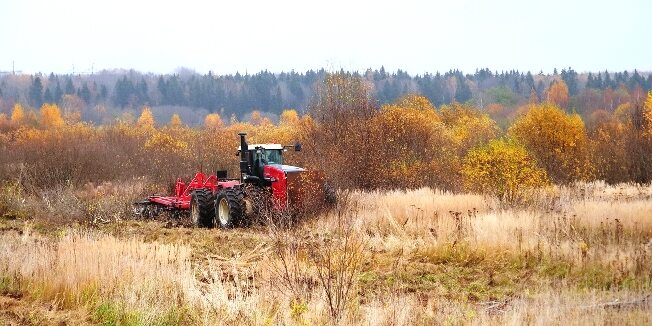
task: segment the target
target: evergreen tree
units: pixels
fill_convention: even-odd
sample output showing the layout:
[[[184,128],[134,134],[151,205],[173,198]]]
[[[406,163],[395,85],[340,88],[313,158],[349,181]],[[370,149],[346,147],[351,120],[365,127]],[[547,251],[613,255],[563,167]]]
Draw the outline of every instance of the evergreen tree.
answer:
[[[467,84],[462,76],[458,76],[458,80],[456,89],[455,98],[457,102],[464,103],[471,99],[472,97],[471,91],[469,86]]]
[[[72,78],[67,78],[65,88],[65,94],[72,95],[76,94],[75,93],[75,88],[71,79]]]
[[[36,108],[40,108],[42,106],[43,102],[43,85],[42,85],[40,77],[37,76],[33,81],[29,91],[30,104],[34,107]]]
[[[107,99],[108,95],[108,87],[107,89],[106,85],[101,85],[99,94],[98,95],[99,99],[103,101]]]
[[[90,90],[87,85],[87,83],[84,83],[83,86],[80,91],[79,97],[88,105],[92,104],[91,103],[91,94]]]
[[[570,97],[571,96],[573,96],[577,94],[579,90],[578,87],[577,73],[573,69],[569,67],[568,70],[562,69],[561,77],[567,85]]]
[[[138,84],[136,89],[137,93],[137,96],[140,104],[144,104],[149,102],[150,101],[148,91],[148,86],[143,76]]]
[[[43,99],[44,103],[51,103],[49,104],[55,103],[51,92],[49,88],[46,88],[45,93],[44,91]]]
[[[56,85],[53,96],[53,101],[56,103],[60,103],[61,100],[64,94],[59,81],[57,79]]]

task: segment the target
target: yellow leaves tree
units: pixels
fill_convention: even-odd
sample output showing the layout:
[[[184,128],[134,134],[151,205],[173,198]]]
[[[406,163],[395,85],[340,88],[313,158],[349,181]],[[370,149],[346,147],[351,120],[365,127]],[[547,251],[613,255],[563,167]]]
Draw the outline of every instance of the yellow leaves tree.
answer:
[[[10,119],[13,124],[18,125],[24,123],[25,118],[25,114],[21,104],[17,102],[14,106]]]
[[[642,127],[644,135],[649,139],[647,140],[652,140],[652,90],[648,94],[643,106],[643,120]]]
[[[204,127],[207,129],[212,130],[216,130],[222,128],[224,125],[222,120],[219,114],[217,113],[209,113],[205,118],[204,123]]]
[[[170,127],[173,128],[177,129],[182,127],[183,125],[183,123],[180,117],[177,113],[174,113],[171,118],[169,124]]]
[[[453,103],[454,104],[442,106],[440,111],[443,123],[447,126],[449,133],[454,144],[458,147],[460,151],[464,153],[469,149],[478,145],[485,143],[494,138],[498,135],[499,129],[495,122],[487,115],[473,107],[465,104]]]
[[[40,125],[47,129],[60,127],[64,125],[65,123],[62,117],[59,109],[56,104],[49,104],[45,103],[41,108],[40,113]]]
[[[588,159],[589,153],[588,138],[586,134],[584,123],[578,114],[567,114],[554,104],[546,103],[538,105],[532,105],[527,113],[516,121],[509,129],[508,135],[523,144],[545,170],[553,181],[559,183],[566,183],[581,179],[586,179],[591,176],[592,168]]]
[[[429,164],[432,159],[439,156],[444,140],[444,127],[438,114],[433,105],[424,97],[411,95],[402,98],[393,104],[384,105],[370,123],[377,135],[384,143],[382,148],[374,151],[384,151],[382,164],[377,165],[377,174],[383,174],[387,177],[381,179],[389,185],[395,184],[399,182],[408,183],[415,186],[425,186],[426,176],[432,176],[429,170]]]
[[[429,99],[424,96],[412,94],[401,97],[393,104],[397,106],[408,109],[432,110],[436,110],[434,106],[429,100]]]
[[[298,114],[296,110],[292,109],[286,109],[281,113],[280,118],[280,124],[283,125],[297,125],[300,121],[299,115]]]
[[[560,107],[565,108],[567,107],[569,98],[569,93],[568,88],[566,84],[563,80],[555,80],[548,90],[546,96],[547,101]]]
[[[154,128],[155,122],[155,120],[150,108],[148,106],[144,106],[141,114],[137,121],[137,126],[139,127],[150,128]]]
[[[255,126],[256,126],[260,125],[263,121],[263,117],[260,111],[256,110],[255,110],[251,112],[250,117],[250,123]]]
[[[525,199],[529,190],[547,185],[548,179],[546,172],[538,166],[535,160],[530,155],[525,147],[511,140],[499,139],[491,141],[486,145],[472,149],[463,159],[462,172],[466,189],[496,196],[507,203],[513,204]]]

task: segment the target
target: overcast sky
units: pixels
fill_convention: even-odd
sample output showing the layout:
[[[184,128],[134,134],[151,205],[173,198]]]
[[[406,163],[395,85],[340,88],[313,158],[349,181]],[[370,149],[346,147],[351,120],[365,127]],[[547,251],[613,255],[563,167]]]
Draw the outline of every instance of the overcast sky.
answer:
[[[340,1],[281,1],[220,1],[56,0],[0,0],[0,71],[10,71],[14,61],[16,69],[27,73],[42,72],[68,73],[117,68],[135,69],[144,72],[167,73],[184,66],[203,74],[211,70],[217,74],[255,72],[266,69],[273,72],[325,68],[363,71],[370,67],[375,69],[383,65],[390,71],[401,69],[413,74],[460,69],[468,73],[485,66],[495,71],[512,69],[551,72],[553,68],[572,67],[579,71],[652,69],[652,1],[641,0],[597,1],[550,0],[544,1],[511,0],[499,1]]]

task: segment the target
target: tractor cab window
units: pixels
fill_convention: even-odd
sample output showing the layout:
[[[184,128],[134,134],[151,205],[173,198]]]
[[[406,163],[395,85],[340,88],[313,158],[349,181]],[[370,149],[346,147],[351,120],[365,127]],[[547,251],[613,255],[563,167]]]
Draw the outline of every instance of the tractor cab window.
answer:
[[[256,151],[254,155],[254,159],[257,163],[259,160],[262,164],[260,165],[279,164],[283,164],[282,150],[277,150],[261,149],[260,151]]]
[[[283,164],[282,151],[280,150],[265,150],[265,154],[267,159],[268,164]]]

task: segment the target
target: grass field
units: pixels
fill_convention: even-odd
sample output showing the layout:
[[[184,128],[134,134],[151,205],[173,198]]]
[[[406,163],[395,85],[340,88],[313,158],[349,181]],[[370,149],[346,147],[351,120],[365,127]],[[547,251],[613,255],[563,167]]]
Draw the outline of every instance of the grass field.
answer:
[[[455,194],[428,189],[401,191],[340,193],[339,206],[288,229],[270,225],[230,230],[194,229],[166,221],[140,221],[129,219],[127,203],[145,187],[136,181],[125,186],[100,185],[81,190],[58,189],[56,194],[22,198],[19,193],[4,189],[2,204],[8,207],[0,222],[0,324],[54,324],[58,323],[115,325],[238,324],[274,325],[279,324],[314,325],[328,324],[375,325],[490,324],[652,324],[652,186],[589,184],[550,189],[534,194],[526,207],[504,207],[490,198],[471,194]],[[64,207],[73,207],[69,215],[90,217],[84,222],[66,216]]]

